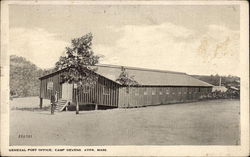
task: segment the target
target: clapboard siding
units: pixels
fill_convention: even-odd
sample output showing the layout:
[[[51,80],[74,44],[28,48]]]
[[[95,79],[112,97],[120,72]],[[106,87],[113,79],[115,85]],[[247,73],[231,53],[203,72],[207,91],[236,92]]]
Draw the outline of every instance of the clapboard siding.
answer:
[[[78,100],[80,104],[95,104],[107,106],[118,107],[118,95],[119,89],[118,91],[119,86],[115,83],[111,81],[100,76],[98,79],[98,82],[92,87],[90,87],[89,92],[84,92],[84,90],[79,90],[79,93]],[[73,94],[73,102],[76,102],[76,89],[74,89]],[[108,92],[106,93],[104,93],[104,88],[108,88]]]
[[[60,92],[59,93],[59,98],[61,98],[61,93],[62,87],[60,83],[60,74],[58,74],[47,78],[41,79],[40,86],[40,98],[49,99],[50,99],[52,93],[54,93],[56,91]],[[47,86],[48,82],[53,82],[53,89],[52,91],[47,89]]]
[[[119,91],[119,107],[125,108],[130,107],[135,107],[153,105],[165,104],[172,103],[183,102],[196,101],[201,99],[206,98],[211,91],[211,87],[121,87]]]
[[[89,92],[84,92],[83,90],[79,90],[79,103],[82,104],[93,104],[97,103],[99,105],[118,107],[118,99],[119,85],[116,83],[101,76],[99,76],[98,81],[95,86],[90,88]],[[62,73],[56,73],[56,74],[46,78],[42,78],[40,84],[40,98],[46,99],[50,99],[52,93],[56,91],[60,92],[59,93],[59,98],[63,97],[62,96],[62,90],[61,77]],[[47,85],[51,80],[53,83],[53,89],[52,91],[47,89]],[[76,102],[76,89],[72,89],[73,95],[73,102]],[[108,89],[108,93],[104,93],[104,87]]]

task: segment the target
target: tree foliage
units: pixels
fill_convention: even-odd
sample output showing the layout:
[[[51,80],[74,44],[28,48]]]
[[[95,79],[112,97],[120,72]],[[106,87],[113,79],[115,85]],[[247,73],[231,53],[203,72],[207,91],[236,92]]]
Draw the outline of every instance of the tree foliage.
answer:
[[[240,86],[240,78],[236,76],[232,76],[230,75],[226,76],[222,76],[217,74],[215,75],[209,75],[211,76],[203,75],[191,75],[194,77],[201,80],[216,86],[219,86],[220,79],[221,77],[221,84],[226,87],[233,86],[239,88]]]
[[[40,83],[39,78],[40,77],[58,70],[65,68],[69,73],[63,76],[63,81],[71,83],[74,82],[74,83],[78,82],[78,84],[82,84],[83,82],[87,84],[92,84],[96,81],[97,77],[94,73],[96,69],[92,66],[98,63],[99,56],[95,56],[91,48],[93,35],[90,33],[80,38],[72,39],[72,48],[66,47],[66,56],[60,58],[60,59],[56,64],[56,69],[48,69],[44,70],[39,68],[34,64],[27,60],[23,57],[16,56],[14,55],[10,56],[10,95],[16,95],[20,97],[33,96],[38,96],[39,94]]]
[[[10,57],[10,95],[16,95],[19,97],[34,96],[38,96],[39,94],[39,90],[40,82],[38,78],[45,74],[45,71],[39,68],[34,64],[27,60],[23,57],[13,55],[11,56]]]
[[[129,75],[125,69],[126,68],[122,67],[121,72],[121,73],[117,79],[115,80],[117,81],[123,85],[129,86],[138,85],[140,84],[134,79],[134,76],[129,76]]]
[[[92,45],[92,41],[93,37],[91,33],[89,33],[79,38],[76,38],[71,41],[71,47],[66,47],[66,56],[61,56],[59,60],[56,64],[56,70],[64,69],[67,71],[66,72],[62,74],[62,82],[64,82],[73,83],[78,85],[78,87],[81,87],[85,85],[90,85],[90,86],[95,84],[98,78],[95,72],[97,70],[95,66],[99,61],[99,56],[95,55],[91,47]]]

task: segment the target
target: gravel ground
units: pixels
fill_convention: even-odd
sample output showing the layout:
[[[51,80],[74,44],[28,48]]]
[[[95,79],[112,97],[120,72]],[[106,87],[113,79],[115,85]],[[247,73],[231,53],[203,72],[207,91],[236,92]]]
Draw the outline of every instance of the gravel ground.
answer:
[[[240,102],[237,100],[214,100],[190,103],[175,104],[169,105],[153,106],[141,108],[125,109],[100,110],[96,111],[80,111],[80,115],[76,115],[75,112],[58,112],[54,115],[50,115],[49,107],[49,101],[44,102],[45,110],[38,109],[39,105],[39,99],[34,97],[27,98],[18,98],[11,101],[10,122],[10,145],[73,145],[77,145],[81,146],[86,145],[235,145],[240,144],[239,118],[240,118],[239,112]]]

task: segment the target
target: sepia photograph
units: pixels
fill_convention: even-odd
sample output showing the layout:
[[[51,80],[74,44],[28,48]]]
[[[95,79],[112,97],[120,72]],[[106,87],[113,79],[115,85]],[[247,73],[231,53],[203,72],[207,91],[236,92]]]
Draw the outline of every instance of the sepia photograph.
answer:
[[[201,3],[195,4],[181,3],[175,4],[145,3],[93,3],[60,3],[52,5],[38,1],[38,3],[8,4],[8,26],[8,53],[5,54],[7,70],[1,69],[8,82],[7,106],[8,128],[8,150],[14,152],[27,152],[32,151],[24,146],[32,147],[36,153],[43,150],[38,148],[48,148],[50,153],[58,151],[54,146],[66,147],[60,151],[97,152],[106,152],[109,146],[141,146],[145,147],[156,146],[230,146],[241,147],[247,130],[241,127],[249,126],[242,122],[242,107],[249,105],[249,99],[241,94],[249,91],[245,77],[248,73],[244,57],[249,55],[241,48],[242,36],[242,3],[222,4],[209,4]],[[79,148],[87,145],[89,149]]]

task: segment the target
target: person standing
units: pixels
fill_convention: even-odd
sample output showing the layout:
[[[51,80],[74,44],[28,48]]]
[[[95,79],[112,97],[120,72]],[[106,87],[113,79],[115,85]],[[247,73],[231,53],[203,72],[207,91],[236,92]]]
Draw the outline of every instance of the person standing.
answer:
[[[55,101],[57,104],[58,100],[58,91],[55,91]]]
[[[50,98],[51,102],[51,113],[53,116],[54,113],[56,102],[57,97],[56,99],[57,93],[56,95],[57,92],[54,93],[56,94],[52,94],[51,96],[51,100]]]

